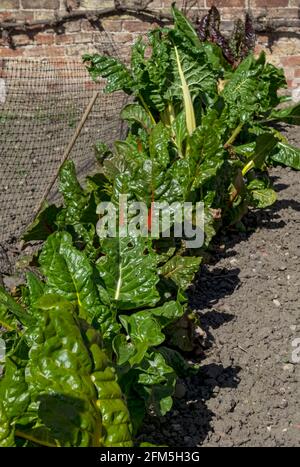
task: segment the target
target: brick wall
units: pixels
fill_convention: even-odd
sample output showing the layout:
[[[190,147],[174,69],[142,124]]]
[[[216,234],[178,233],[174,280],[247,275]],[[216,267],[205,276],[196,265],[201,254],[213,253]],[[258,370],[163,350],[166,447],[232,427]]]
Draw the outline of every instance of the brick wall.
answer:
[[[0,38],[0,57],[56,57],[79,56],[84,52],[102,50],[105,44],[109,45],[111,37],[115,43],[118,53],[123,56],[136,35],[144,32],[155,25],[130,16],[111,16],[102,20],[100,26],[92,25],[86,18],[66,23],[56,31],[50,28],[34,34],[23,34],[12,35],[11,45],[7,44],[7,39],[3,34]],[[267,20],[281,21],[280,27],[276,33],[262,34],[258,36],[257,52],[264,48],[273,63],[284,67],[289,87],[293,89],[300,88],[300,38],[298,25],[300,16],[300,0],[192,0],[193,7],[189,14],[204,14],[210,6],[214,4],[221,10],[223,22],[222,26],[224,30],[231,30],[235,18],[242,17],[245,10],[251,8],[255,18],[260,17],[262,21]],[[114,6],[114,0],[0,0],[0,22],[12,19],[25,21],[54,18],[56,14],[66,12],[66,3],[71,9],[82,10],[104,9]],[[168,13],[172,0],[154,0],[150,6],[152,10]],[[181,6],[182,0],[178,0],[177,6]],[[139,2],[132,0],[132,4]]]

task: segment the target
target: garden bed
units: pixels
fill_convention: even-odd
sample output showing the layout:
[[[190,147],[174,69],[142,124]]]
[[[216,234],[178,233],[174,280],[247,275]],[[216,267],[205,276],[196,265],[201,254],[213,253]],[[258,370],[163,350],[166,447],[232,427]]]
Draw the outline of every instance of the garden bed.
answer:
[[[283,72],[267,62],[263,53],[257,58],[252,54],[255,36],[249,15],[236,27],[229,44],[219,31],[220,15],[214,6],[201,22],[197,32],[177,8],[173,7],[175,28],[150,32],[149,44],[141,40],[132,47],[131,69],[109,55],[84,55],[92,79],[107,78],[106,92],[122,91],[135,97],[135,101],[125,106],[120,115],[130,126],[126,139],[116,143],[113,150],[101,141],[96,144],[96,156],[102,171],[87,178],[84,188],[78,181],[74,162],[66,161],[60,169],[58,187],[64,201],[64,206],[51,205],[44,208],[22,238],[28,245],[42,242],[42,249],[26,263],[37,271],[26,274],[26,285],[15,287],[6,283],[12,294],[0,287],[1,323],[6,352],[0,391],[1,446],[64,446],[131,447],[135,445],[201,446],[208,445],[295,445],[299,427],[297,416],[296,379],[299,356],[296,311],[298,256],[297,218],[299,205],[295,172],[272,167],[278,163],[300,170],[300,152],[281,134],[278,122],[299,124],[300,105],[276,108],[287,99],[276,94],[286,84]],[[150,43],[151,57],[144,55]],[[160,208],[165,216],[159,223]]]
[[[208,348],[204,351],[201,373],[180,382],[173,410],[167,417],[148,419],[144,427],[145,439],[171,446],[295,446],[299,445],[300,427],[299,386],[300,366],[291,362],[292,341],[300,335],[299,300],[300,272],[299,256],[300,240],[300,207],[299,174],[287,168],[276,167],[270,170],[278,196],[278,202],[268,210],[250,213],[245,220],[249,233],[232,233],[218,238],[214,244],[215,253],[210,264],[201,268],[198,279],[190,293],[190,301],[193,308],[199,310],[202,325],[207,334]],[[297,129],[293,132],[289,131],[289,140],[300,143]]]

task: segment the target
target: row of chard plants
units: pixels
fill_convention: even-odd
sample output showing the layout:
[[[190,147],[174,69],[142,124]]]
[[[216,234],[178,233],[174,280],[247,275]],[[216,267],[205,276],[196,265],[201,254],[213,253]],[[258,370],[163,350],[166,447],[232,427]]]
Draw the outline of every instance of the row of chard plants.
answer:
[[[155,29],[132,46],[130,67],[110,56],[86,55],[84,60],[93,79],[106,78],[106,92],[125,91],[132,99],[123,109],[121,116],[129,125],[126,140],[116,142],[113,150],[102,143],[97,143],[97,155],[102,170],[87,178],[84,188],[79,184],[73,162],[66,162],[60,172],[59,189],[64,199],[63,206],[47,205],[24,236],[25,241],[43,241],[34,259],[37,273],[27,272],[27,281],[14,296],[0,289],[0,322],[7,352],[0,384],[0,446],[132,446],[146,412],[164,415],[171,409],[176,379],[197,370],[198,366],[186,363],[181,351],[191,350],[190,331],[198,323],[196,314],[188,309],[186,291],[198,269],[205,250],[218,230],[240,225],[248,208],[265,208],[277,200],[267,169],[268,165],[279,163],[300,169],[300,151],[290,145],[277,129],[276,123],[300,124],[300,105],[279,107],[287,98],[278,96],[278,90],[287,86],[283,71],[268,63],[263,52],[256,58],[253,53],[255,41],[250,19],[238,21],[231,39],[225,39],[220,32],[218,11],[213,7],[196,28],[173,6],[174,26]],[[126,194],[133,201],[143,201],[151,210],[152,202],[205,202],[205,244],[198,250],[186,248],[185,239],[132,237],[98,238],[96,227],[98,221],[97,206],[102,201],[118,202],[120,194]],[[189,334],[181,328],[182,319],[189,323]]]

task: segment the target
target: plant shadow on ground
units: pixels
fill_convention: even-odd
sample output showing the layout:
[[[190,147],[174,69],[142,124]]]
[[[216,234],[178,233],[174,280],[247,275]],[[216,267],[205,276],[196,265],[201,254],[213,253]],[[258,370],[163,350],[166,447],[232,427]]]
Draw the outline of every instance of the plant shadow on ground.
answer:
[[[194,310],[197,310],[201,325],[206,334],[203,344],[204,350],[211,348],[214,342],[213,334],[211,331],[234,319],[234,315],[230,314],[229,310],[214,309],[224,297],[232,294],[239,287],[240,283],[239,274],[241,269],[237,268],[230,269],[215,267],[211,270],[204,264],[197,275],[193,284],[189,290],[189,307]],[[204,312],[202,310],[210,310]]]
[[[211,429],[211,422],[215,415],[207,406],[206,402],[217,394],[223,388],[236,388],[239,383],[238,375],[241,367],[233,366],[225,367],[221,364],[212,363],[203,365],[197,373],[180,380],[175,393],[174,403],[172,411],[163,417],[147,416],[141,431],[140,441],[145,441],[172,447],[194,447],[203,443]],[[234,316],[228,312],[215,310],[214,306],[220,299],[234,292],[240,281],[238,277],[240,270],[235,268],[229,270],[225,268],[215,268],[211,272],[205,264],[199,272],[193,284],[189,290],[189,304],[190,308],[198,311],[201,325],[206,334],[203,344],[202,357],[209,348],[213,347],[214,339],[212,330],[232,320]],[[201,315],[201,310],[210,309]]]
[[[201,268],[189,290],[189,306],[193,309],[198,311],[201,325],[206,334],[203,344],[203,350],[198,361],[215,345],[213,331],[234,319],[234,315],[228,309],[223,307],[222,300],[225,296],[231,295],[240,285],[239,268],[234,267],[234,258],[237,254],[234,247],[241,242],[247,241],[258,228],[271,229],[282,229],[286,224],[279,212],[288,208],[300,212],[300,203],[292,199],[280,199],[271,207],[262,211],[250,210],[243,220],[245,231],[241,232],[233,229],[225,234],[220,232],[214,240],[208,256],[208,265],[204,264]],[[148,416],[141,430],[140,440],[151,442],[172,447],[190,447],[201,446],[211,430],[211,423],[216,414],[207,407],[207,401],[218,394],[222,388],[236,388],[239,383],[239,377],[240,367],[232,365],[225,367],[221,364],[211,363],[202,366],[197,374],[190,376],[179,382],[179,393],[177,390],[172,411],[163,417]],[[224,258],[232,258],[233,267],[229,269],[218,267],[218,262]],[[277,192],[285,190],[289,186],[284,183],[275,183],[278,177],[272,176],[274,187]],[[234,411],[234,401],[228,399],[227,413]]]
[[[217,395],[222,388],[236,388],[239,383],[239,379],[238,375],[241,368],[237,366],[231,366],[225,367],[220,364],[211,363],[207,365],[203,365],[197,374],[186,378],[179,382],[180,391],[174,401],[172,411],[163,417],[147,416],[143,426],[140,432],[143,434],[139,436],[139,442],[146,441],[158,445],[173,447],[191,447],[200,446],[206,438],[208,434],[212,429],[211,423],[216,414],[207,407],[206,402]],[[229,402],[228,412],[234,411],[234,406]]]
[[[285,227],[286,223],[282,218],[280,211],[290,208],[291,209],[298,212],[300,211],[300,203],[293,199],[279,199],[271,206],[263,210],[255,209],[250,209],[243,219],[243,224],[245,228],[245,231],[239,231],[234,228],[229,228],[226,232],[220,231],[213,240],[209,253],[209,264],[215,265],[222,259],[236,256],[236,252],[233,247],[238,243],[248,240],[258,228],[271,229],[269,230],[281,229]],[[281,177],[273,176],[270,177],[273,182],[275,191],[278,193],[287,189],[290,185],[283,183],[275,183]]]

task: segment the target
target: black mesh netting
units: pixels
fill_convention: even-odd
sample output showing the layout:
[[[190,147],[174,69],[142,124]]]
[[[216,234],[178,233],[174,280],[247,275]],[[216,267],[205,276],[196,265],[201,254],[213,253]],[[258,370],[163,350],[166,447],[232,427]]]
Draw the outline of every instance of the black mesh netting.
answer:
[[[65,58],[32,60],[26,59],[0,59],[0,237],[0,244],[11,242],[20,237],[25,228],[33,219],[35,212],[46,193],[60,165],[65,150],[90,101],[99,85],[92,82],[80,58],[67,60]],[[95,162],[93,146],[98,139],[110,144],[122,136],[123,128],[119,116],[120,110],[125,102],[125,95],[121,93],[110,95],[100,93],[82,129],[69,157],[75,161],[79,175],[83,177],[88,172],[92,170]],[[55,197],[55,186],[50,193],[50,199]],[[104,87],[102,82],[100,88]]]

